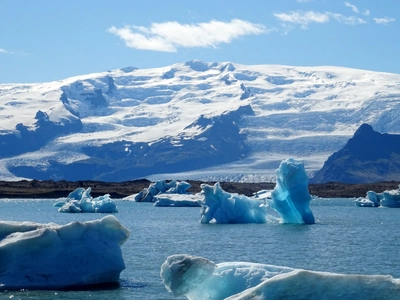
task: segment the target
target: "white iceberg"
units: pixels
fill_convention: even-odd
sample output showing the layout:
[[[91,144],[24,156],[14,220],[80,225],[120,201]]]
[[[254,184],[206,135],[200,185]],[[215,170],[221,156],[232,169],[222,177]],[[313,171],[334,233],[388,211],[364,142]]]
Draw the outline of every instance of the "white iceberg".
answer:
[[[105,194],[105,195],[94,198],[90,195],[91,191],[91,186],[86,189],[80,187],[75,190],[69,194],[66,200],[59,201],[54,204],[55,207],[60,207],[58,211],[60,212],[75,213],[83,212],[98,213],[117,213],[118,209],[116,203],[111,199],[109,194]]]
[[[0,221],[0,290],[23,289],[58,289],[73,288],[100,284],[118,282],[120,274],[125,267],[120,246],[126,241],[130,233],[114,216],[110,215],[98,220],[79,222],[74,222],[64,225],[59,225],[52,223],[44,224],[29,222]]]
[[[241,262],[226,262],[217,264],[205,258],[187,255],[173,255],[168,257],[161,267],[160,275],[167,290],[173,293],[176,298],[184,296],[191,300],[213,300],[228,299],[232,300],[267,299],[281,299],[290,300],[305,299],[309,300],[332,299],[351,299],[355,300],[382,299],[400,299],[400,280],[387,275],[351,275],[311,271],[271,265]]]
[[[282,223],[311,224],[315,223],[314,217],[309,205],[312,199],[308,190],[308,176],[305,171],[304,166],[302,162],[290,158],[281,162],[279,169],[276,170],[277,177],[276,186],[272,192],[262,191],[259,196],[249,197],[235,193],[229,193],[223,190],[217,182],[213,187],[202,183],[201,187],[205,199],[201,202],[202,206],[200,223],[266,223],[272,221],[278,221]],[[280,217],[275,217],[277,212]]]
[[[366,197],[360,197],[355,200],[355,204],[360,207],[376,207],[399,208],[400,206],[400,185],[399,188],[394,190],[386,190],[382,193],[378,193],[373,191],[369,191],[366,193]]]
[[[395,190],[389,190],[382,192],[383,198],[380,203],[382,207],[397,208],[399,208],[400,206],[400,186],[399,189]]]
[[[161,207],[200,207],[201,205],[201,201],[203,200],[204,196],[201,194],[172,194],[162,193],[154,197],[155,201],[154,206]]]
[[[156,196],[163,193],[172,194],[190,194],[186,191],[192,186],[188,182],[184,181],[180,181],[172,180],[168,182],[164,180],[159,180],[150,184],[149,187],[144,189],[133,197],[134,201],[139,202],[153,202],[157,201]],[[127,201],[132,197],[126,197]]]

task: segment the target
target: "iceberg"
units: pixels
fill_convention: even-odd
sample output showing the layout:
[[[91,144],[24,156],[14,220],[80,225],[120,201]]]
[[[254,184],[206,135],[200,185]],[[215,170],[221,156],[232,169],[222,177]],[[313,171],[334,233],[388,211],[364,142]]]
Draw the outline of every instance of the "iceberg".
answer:
[[[200,207],[203,196],[202,194],[172,194],[162,193],[154,197],[155,201],[154,206],[159,207]]]
[[[251,198],[244,195],[240,195],[236,193],[229,193],[223,190],[218,182],[213,186],[202,184],[201,186],[204,197],[203,201],[201,201],[201,217],[200,222],[204,224],[213,223],[223,224],[246,223],[267,223],[267,206],[265,202],[260,200]]]
[[[64,225],[59,225],[52,223],[45,224],[29,222],[0,221],[0,290],[31,289],[64,289],[88,286],[109,283],[117,283],[121,272],[125,267],[120,246],[128,239],[130,232],[111,214],[99,220],[80,222],[74,222]]]
[[[303,162],[289,158],[281,162],[279,167],[276,171],[276,185],[271,194],[272,201],[270,202],[272,207],[278,212],[282,219],[282,223],[295,223],[314,224],[315,220],[312,212],[310,209],[309,205],[312,199],[308,189],[308,176],[304,168]]]
[[[232,300],[257,299],[305,299],[309,300],[330,299],[352,299],[356,300],[377,299],[400,299],[400,280],[388,275],[352,275],[312,271],[272,265],[243,262],[227,262],[216,264],[206,258],[182,254],[169,256],[161,266],[160,275],[167,290],[173,293],[176,298],[184,296],[191,300],[199,300],[203,299],[212,300],[228,299]]]
[[[159,180],[150,184],[149,187],[144,189],[136,195],[134,197],[134,201],[139,202],[156,202],[155,196],[163,193],[172,194],[190,194],[186,191],[192,186],[188,182],[184,181],[180,181],[172,180],[169,183],[164,180]]]
[[[90,186],[86,189],[80,187],[75,190],[69,194],[65,201],[59,201],[54,204],[55,207],[61,207],[57,210],[60,212],[75,213],[85,212],[96,213],[117,213],[118,209],[116,203],[111,199],[109,194],[105,194],[105,195],[94,198],[90,195],[91,191]]]
[[[249,197],[235,193],[229,193],[223,190],[218,182],[213,187],[203,183],[201,186],[204,199],[201,203],[201,217],[200,222],[204,224],[211,223],[220,223],[224,224],[235,223],[260,223],[275,222],[301,224],[314,224],[315,220],[312,212],[309,206],[312,198],[309,193],[308,188],[308,176],[305,171],[303,162],[291,158],[282,161],[279,167],[276,171],[277,178],[274,190],[270,191],[261,191],[253,197]],[[280,217],[275,217],[277,213]]]
[[[378,193],[373,191],[369,191],[366,193],[366,197],[360,197],[355,200],[355,204],[360,207],[380,207],[395,208],[399,208],[400,206],[400,186],[399,184],[399,188],[395,190],[386,190],[382,193]]]

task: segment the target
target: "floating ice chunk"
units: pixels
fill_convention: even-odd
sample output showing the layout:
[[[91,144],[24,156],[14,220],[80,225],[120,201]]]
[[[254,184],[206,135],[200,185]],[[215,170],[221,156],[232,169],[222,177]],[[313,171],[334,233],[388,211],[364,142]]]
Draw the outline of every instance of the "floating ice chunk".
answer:
[[[201,202],[204,197],[203,195],[199,194],[172,194],[164,193],[162,194],[158,194],[155,198],[156,202],[155,200],[154,206],[163,207],[199,207],[201,206]]]
[[[283,223],[297,223],[314,224],[315,220],[312,212],[309,206],[311,199],[308,188],[308,176],[305,171],[303,162],[289,158],[281,162],[279,167],[276,171],[276,185],[271,194],[272,200],[271,205],[280,215]]]
[[[376,299],[383,300],[400,299],[400,280],[388,275],[352,275],[323,272],[317,272],[298,269],[293,271],[273,277],[252,288],[245,290],[240,293],[227,298],[225,300],[272,299],[281,299],[290,300],[305,299],[310,300],[333,299],[371,300]]]
[[[399,188],[395,190],[385,190],[385,191],[381,193],[377,193],[373,191],[368,191],[365,198],[361,197],[360,197],[355,200],[355,204],[360,207],[379,207],[379,206],[391,208],[399,208],[400,206],[400,185]]]
[[[355,202],[356,206],[363,207],[376,207],[375,203],[367,198],[360,197],[355,200]]]
[[[120,247],[129,237],[129,230],[122,226],[114,216],[110,215],[99,220],[80,222],[73,222],[66,225],[58,225],[53,223],[45,224],[25,222],[0,221],[0,290],[21,289],[57,289],[116,282],[118,282],[120,273],[125,267]]]
[[[396,190],[385,191],[382,193],[383,197],[383,198],[380,203],[383,207],[395,208],[399,208],[400,206],[400,189],[398,189]]]
[[[235,193],[229,193],[223,190],[218,182],[213,186],[203,184],[201,185],[202,191],[204,195],[204,199],[201,203],[202,207],[201,212],[201,218],[200,222],[204,224],[211,223],[231,224],[232,223],[267,223],[267,207],[264,201],[259,200]]]
[[[117,213],[118,209],[116,203],[111,199],[109,194],[108,194],[94,198],[90,197],[91,189],[89,186],[87,189],[82,188],[78,188],[69,194],[65,201],[59,201],[54,204],[55,207],[60,207],[58,211],[60,212],[77,213],[81,212],[112,213]]]
[[[277,182],[273,192],[262,191],[254,197],[249,197],[235,193],[233,194],[223,191],[218,182],[213,187],[205,184],[201,185],[204,196],[202,203],[201,218],[201,223],[261,223],[274,222],[278,221],[282,223],[311,224],[315,222],[313,214],[309,207],[311,199],[308,189],[308,177],[306,173],[302,162],[292,159],[288,159],[281,162],[279,169],[276,171],[277,175]],[[279,214],[280,218],[275,217],[272,212]]]
[[[311,271],[278,266],[241,262],[228,262],[217,264],[205,258],[181,254],[169,256],[161,267],[160,275],[167,290],[172,292],[177,297],[186,296],[189,300],[246,299],[319,299],[353,299],[357,300],[374,299],[398,299],[400,295],[400,280],[387,275],[350,275]]]
[[[155,196],[163,193],[178,194],[188,194],[187,191],[191,186],[188,182],[182,181],[171,180],[169,183],[163,180],[159,180],[150,184],[149,187],[144,189],[140,192],[134,197],[134,201],[139,202],[156,202]]]

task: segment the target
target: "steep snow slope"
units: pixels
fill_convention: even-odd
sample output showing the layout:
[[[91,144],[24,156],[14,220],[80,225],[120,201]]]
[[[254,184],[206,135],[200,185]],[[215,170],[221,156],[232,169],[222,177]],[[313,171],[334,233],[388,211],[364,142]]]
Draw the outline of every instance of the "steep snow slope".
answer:
[[[0,85],[0,179],[36,178],[41,179],[97,179],[115,181],[147,177],[151,179],[163,178],[256,181],[272,179],[280,161],[288,157],[303,159],[309,173],[319,169],[328,156],[342,147],[362,123],[369,123],[379,132],[400,133],[400,121],[397,115],[400,105],[400,75],[334,67],[301,67],[270,65],[243,65],[228,63],[207,63],[195,60],[166,67],[140,70],[133,67],[75,77],[55,82],[32,84]]]

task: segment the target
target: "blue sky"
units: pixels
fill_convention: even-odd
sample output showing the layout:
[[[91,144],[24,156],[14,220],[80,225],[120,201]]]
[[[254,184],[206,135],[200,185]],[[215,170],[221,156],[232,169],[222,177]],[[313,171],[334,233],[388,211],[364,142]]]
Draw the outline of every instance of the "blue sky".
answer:
[[[193,0],[148,0],[144,1],[128,0],[105,1],[101,0],[71,0],[65,1],[43,0],[0,0],[0,83],[23,83],[53,81],[73,76],[132,66],[140,68],[160,67],[195,59],[211,62],[231,62],[245,64],[274,64],[304,66],[316,66],[329,65],[395,73],[400,74],[400,0],[352,0],[348,1],[332,0]]]

